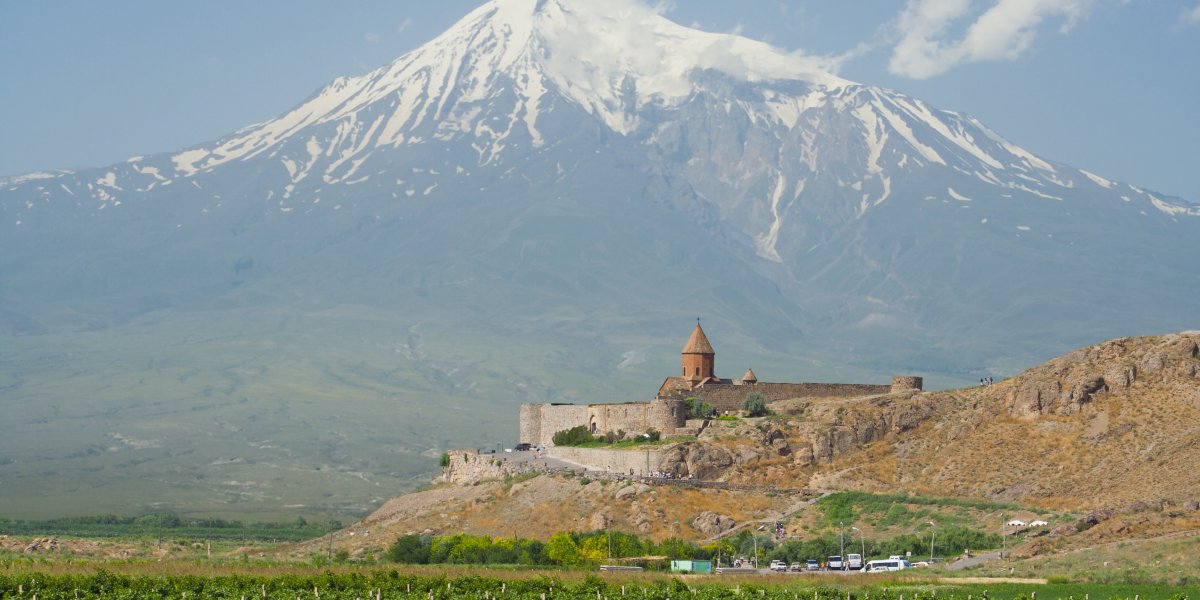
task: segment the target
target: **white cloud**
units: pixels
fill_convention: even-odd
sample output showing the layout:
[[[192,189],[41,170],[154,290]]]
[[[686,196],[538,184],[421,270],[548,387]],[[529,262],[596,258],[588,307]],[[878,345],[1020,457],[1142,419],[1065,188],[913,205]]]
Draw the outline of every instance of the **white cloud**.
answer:
[[[1032,44],[1043,22],[1054,17],[1064,19],[1059,31],[1065,33],[1090,12],[1096,0],[991,0],[994,4],[975,19],[957,41],[948,41],[949,30],[972,14],[970,0],[908,0],[908,4],[895,23],[901,40],[894,47],[888,70],[894,74],[917,79],[934,77],[960,65],[974,62],[1013,60],[1022,55]]]
[[[398,26],[396,32],[398,33],[402,33],[408,29],[413,25],[413,19],[410,17],[404,19]]]
[[[377,43],[380,41],[380,37],[378,33],[372,32],[366,32],[364,36],[365,41],[369,43]]]
[[[1200,5],[1197,6],[1189,10],[1185,10],[1181,19],[1183,24],[1189,26],[1200,26]]]

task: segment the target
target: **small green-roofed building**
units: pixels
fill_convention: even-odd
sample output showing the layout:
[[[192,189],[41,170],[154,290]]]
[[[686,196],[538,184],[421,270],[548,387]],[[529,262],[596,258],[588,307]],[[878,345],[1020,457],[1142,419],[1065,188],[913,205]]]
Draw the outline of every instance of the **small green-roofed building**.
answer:
[[[703,560],[671,560],[671,572],[705,573],[712,574],[712,561]]]

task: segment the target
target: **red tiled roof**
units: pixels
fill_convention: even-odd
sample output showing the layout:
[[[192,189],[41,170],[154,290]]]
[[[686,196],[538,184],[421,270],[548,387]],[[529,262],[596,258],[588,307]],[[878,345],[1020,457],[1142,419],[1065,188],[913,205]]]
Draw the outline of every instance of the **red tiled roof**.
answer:
[[[697,323],[696,327],[691,336],[685,345],[682,351],[683,354],[716,354],[699,323]]]

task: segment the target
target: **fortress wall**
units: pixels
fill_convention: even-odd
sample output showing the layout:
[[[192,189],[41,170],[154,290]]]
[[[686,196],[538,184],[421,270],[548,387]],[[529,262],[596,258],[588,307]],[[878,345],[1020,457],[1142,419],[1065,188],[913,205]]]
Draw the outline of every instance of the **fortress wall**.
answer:
[[[508,463],[503,454],[481,454],[475,450],[451,450],[447,451],[450,460],[448,466],[443,469],[442,480],[449,483],[473,483],[490,479],[498,479],[515,470]]]
[[[923,391],[923,378],[918,376],[895,376],[892,378],[891,391],[894,393],[910,391]]]
[[[626,434],[643,433],[649,428],[649,405],[645,403],[624,403],[622,404],[595,404],[588,406],[589,417],[588,422],[589,426],[594,426],[593,433],[600,434],[622,431]]]
[[[687,426],[690,412],[682,399],[654,399],[649,404],[649,427],[654,429],[665,435],[670,435]]]
[[[890,385],[808,383],[758,383],[753,385],[711,384],[681,394],[700,398],[712,405],[720,412],[734,412],[740,410],[741,403],[749,393],[756,392],[762,394],[766,402],[805,397],[849,397],[886,394],[891,393],[892,389]]]
[[[589,407],[585,405],[561,404],[527,404],[521,406],[520,419],[520,429],[521,441],[535,445],[540,444],[548,446],[552,445],[552,437],[556,432],[582,425],[587,425],[589,417]]]
[[[657,470],[661,456],[661,450],[656,449],[648,450],[623,450],[559,447],[554,447],[547,450],[548,456],[581,465],[590,470],[603,471],[628,474],[632,468],[635,475],[646,475],[648,463],[650,470]]]
[[[536,444],[540,438],[542,425],[541,424],[541,417],[543,404],[522,404],[520,408],[519,417],[519,431],[518,442]]]

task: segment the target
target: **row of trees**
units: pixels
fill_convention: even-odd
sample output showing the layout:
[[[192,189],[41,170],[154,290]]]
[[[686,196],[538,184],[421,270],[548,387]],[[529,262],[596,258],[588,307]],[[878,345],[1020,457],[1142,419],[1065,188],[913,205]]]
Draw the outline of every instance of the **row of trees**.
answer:
[[[271,540],[297,541],[314,538],[341,527],[341,522],[310,522],[301,517],[291,522],[245,522],[237,520],[185,518],[169,513],[157,513],[140,516],[125,516],[109,515],[66,517],[41,521],[0,519],[0,535],[64,535],[80,537],[144,537],[167,536],[179,539],[240,539],[266,541]]]
[[[726,565],[736,557],[753,557],[757,551],[760,562],[778,559],[791,563],[812,559],[823,561],[826,557],[842,553],[842,539],[830,533],[804,540],[789,540],[779,543],[771,535],[742,531],[719,542],[701,546],[681,539],[671,538],[657,542],[619,531],[555,533],[546,543],[536,540],[458,534],[442,537],[407,535],[396,540],[384,554],[392,562],[411,564],[509,564],[574,566],[613,559],[635,559],[647,557],[662,557],[668,559],[712,559],[720,555]],[[860,552],[865,543],[867,558],[911,554],[917,557],[929,554],[929,538],[910,534],[902,534],[886,539],[845,539],[845,552]],[[1000,545],[1000,536],[955,526],[948,526],[938,529],[936,549],[939,555],[956,555],[969,548],[992,548]],[[661,566],[663,561],[642,561],[642,565],[650,567]]]
[[[627,533],[616,531],[594,531],[590,532],[557,533],[544,543],[537,540],[457,534],[441,537],[410,535],[399,537],[387,550],[384,557],[389,561],[407,564],[505,564],[574,566],[605,561],[610,557],[618,559],[634,559],[650,556],[663,556],[671,558],[706,558],[716,550],[715,546],[702,548],[685,541],[672,538],[658,543]]]

